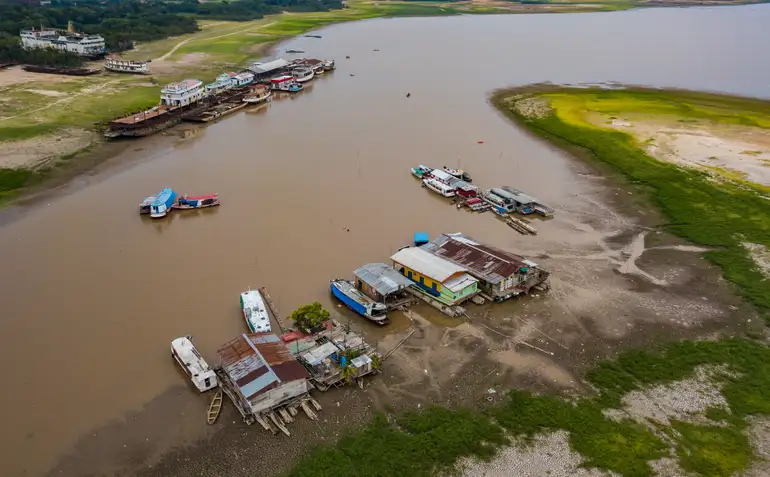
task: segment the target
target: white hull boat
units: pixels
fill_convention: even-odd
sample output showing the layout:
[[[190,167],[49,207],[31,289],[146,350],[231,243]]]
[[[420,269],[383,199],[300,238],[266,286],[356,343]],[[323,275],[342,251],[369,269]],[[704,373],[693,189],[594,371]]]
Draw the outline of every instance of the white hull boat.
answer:
[[[255,333],[260,332],[271,332],[271,325],[269,315],[263,298],[258,290],[251,290],[241,293],[240,301],[244,318],[250,331]]]
[[[174,339],[171,343],[171,352],[173,357],[189,377],[195,386],[201,393],[217,387],[218,383],[216,375],[197,350],[192,342],[191,335]]]
[[[423,179],[423,185],[429,189],[435,192],[444,197],[449,198],[455,197],[456,193],[452,187],[445,184],[433,178]]]

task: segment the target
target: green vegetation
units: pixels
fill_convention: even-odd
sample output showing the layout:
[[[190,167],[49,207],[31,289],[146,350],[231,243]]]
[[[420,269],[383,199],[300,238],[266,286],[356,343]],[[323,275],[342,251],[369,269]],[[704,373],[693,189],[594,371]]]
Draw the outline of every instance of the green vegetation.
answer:
[[[0,202],[1,202],[11,197],[20,189],[27,185],[28,182],[34,174],[33,172],[27,169],[17,168],[0,168]]]
[[[737,286],[740,293],[761,310],[770,311],[770,281],[765,278],[742,244],[746,242],[761,244],[770,247],[770,203],[764,195],[768,188],[740,180],[715,180],[707,173],[662,162],[648,155],[634,138],[626,133],[597,126],[586,119],[593,114],[615,116],[625,113],[644,116],[666,117],[672,120],[683,119],[770,129],[770,102],[758,100],[694,92],[641,89],[616,90],[555,88],[544,88],[531,96],[548,102],[553,112],[536,117],[524,116],[505,100],[511,93],[499,93],[494,100],[498,106],[533,132],[561,146],[599,162],[642,189],[668,220],[665,229],[696,244],[716,248],[704,255],[722,269],[726,278]]]
[[[482,412],[431,407],[421,412],[410,412],[390,422],[381,414],[362,429],[350,433],[333,445],[321,446],[300,460],[289,475],[293,477],[311,476],[347,476],[434,475],[436,471],[452,469],[458,458],[472,456],[489,460],[495,449],[507,444],[506,434],[529,443],[537,433],[560,430],[568,431],[571,448],[585,458],[585,466],[614,471],[626,477],[643,477],[653,475],[647,461],[671,455],[669,448],[680,458],[680,466],[696,475],[711,477],[730,475],[747,468],[754,458],[745,431],[749,415],[770,415],[770,402],[762,396],[770,394],[770,348],[744,338],[719,341],[677,342],[664,345],[657,352],[635,351],[622,354],[618,360],[602,363],[587,375],[587,379],[598,391],[597,396],[577,399],[535,395],[525,391],[512,391],[501,406]],[[732,412],[723,426],[700,425],[676,421],[667,429],[658,423],[655,434],[647,427],[629,420],[618,422],[604,416],[601,410],[619,407],[622,394],[647,386],[666,383],[690,377],[700,365],[726,365],[731,375],[721,377],[724,395]]]
[[[319,331],[323,329],[324,323],[330,319],[330,313],[319,302],[315,302],[309,305],[305,305],[293,311],[290,317],[295,326],[301,331],[306,333]]]

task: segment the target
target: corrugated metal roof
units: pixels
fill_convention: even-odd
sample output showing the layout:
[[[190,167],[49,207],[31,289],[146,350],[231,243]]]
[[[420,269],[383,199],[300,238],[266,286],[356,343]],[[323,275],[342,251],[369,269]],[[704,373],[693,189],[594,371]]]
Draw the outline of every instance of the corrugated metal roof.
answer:
[[[399,251],[390,258],[392,260],[432,279],[443,282],[454,274],[467,271],[465,268],[430,253],[421,248],[409,247]]]
[[[453,292],[458,292],[478,281],[477,279],[466,273],[450,280],[443,284],[448,289]]]
[[[218,353],[224,370],[247,400],[270,389],[277,387],[282,383],[309,378],[309,374],[301,364],[291,355],[287,347],[276,335],[268,333],[252,333],[239,336],[218,349]]]
[[[521,192],[514,189],[507,190],[502,188],[494,188],[490,190],[492,193],[504,198],[508,198],[513,200],[521,204],[529,204],[536,201],[535,199]]]
[[[383,263],[370,263],[360,267],[353,272],[355,276],[375,289],[380,295],[387,295],[407,288],[414,283],[405,277],[388,265]]]
[[[285,68],[289,63],[285,60],[281,58],[268,62],[260,63],[262,62],[257,62],[253,63],[249,69],[257,74],[262,74],[270,72],[280,68]]]
[[[340,352],[339,348],[332,342],[327,342],[322,345],[308,351],[302,354],[302,358],[309,364],[312,366],[319,364],[331,355]]]
[[[428,252],[460,266],[466,267],[472,275],[487,282],[495,284],[513,275],[517,274],[522,267],[529,266],[533,263],[518,255],[489,246],[481,244],[461,234],[443,234],[421,248]]]

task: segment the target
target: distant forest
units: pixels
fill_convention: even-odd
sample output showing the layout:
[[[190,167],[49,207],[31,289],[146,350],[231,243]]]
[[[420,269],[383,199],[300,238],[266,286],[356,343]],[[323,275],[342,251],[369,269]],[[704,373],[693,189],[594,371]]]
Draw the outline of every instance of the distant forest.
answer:
[[[9,62],[72,65],[80,60],[57,52],[30,52],[22,49],[19,34],[20,29],[47,27],[65,30],[71,20],[78,31],[101,35],[105,38],[107,49],[114,52],[131,49],[136,41],[150,41],[198,31],[197,19],[212,19],[238,21],[245,21],[262,18],[266,14],[278,13],[282,11],[326,11],[332,8],[341,8],[341,0],[241,0],[201,3],[196,0],[166,1],[154,0],[53,0],[50,5],[32,4],[31,0],[0,0],[0,63]]]

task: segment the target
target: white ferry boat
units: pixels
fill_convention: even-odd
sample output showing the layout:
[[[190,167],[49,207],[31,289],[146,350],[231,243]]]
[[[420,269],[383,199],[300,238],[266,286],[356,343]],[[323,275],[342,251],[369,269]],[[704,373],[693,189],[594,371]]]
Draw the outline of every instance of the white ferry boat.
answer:
[[[147,62],[125,60],[118,58],[106,58],[104,65],[105,70],[121,73],[142,74],[149,74],[149,68]]]
[[[189,377],[198,390],[202,392],[212,389],[218,386],[218,381],[215,373],[202,357],[192,342],[191,335],[174,339],[171,343],[171,352],[173,357]]]
[[[296,79],[297,83],[302,83],[310,81],[314,78],[314,72],[312,68],[306,67],[297,67],[292,70],[292,73]]]
[[[205,96],[205,90],[202,81],[195,79],[186,79],[176,83],[170,83],[161,90],[161,105],[176,107],[186,106],[198,102]]]
[[[249,290],[240,294],[240,302],[244,318],[250,331],[255,333],[260,332],[271,332],[271,325],[269,315],[262,296],[257,290]]]
[[[427,178],[423,180],[423,185],[429,189],[435,192],[444,197],[450,198],[456,195],[455,189],[451,186],[448,185],[433,178]]]

